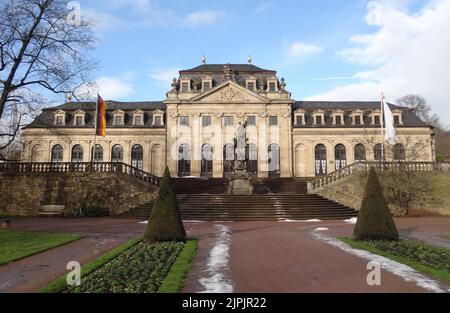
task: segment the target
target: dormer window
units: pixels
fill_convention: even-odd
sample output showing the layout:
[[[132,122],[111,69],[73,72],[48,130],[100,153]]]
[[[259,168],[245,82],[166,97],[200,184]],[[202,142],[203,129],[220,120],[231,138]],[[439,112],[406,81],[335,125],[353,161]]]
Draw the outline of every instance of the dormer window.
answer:
[[[57,126],[61,126],[64,125],[64,117],[62,116],[57,116],[56,119],[56,124]]]
[[[305,111],[301,109],[299,109],[294,112],[294,121],[296,125],[304,125],[306,121],[305,118]]]
[[[202,92],[206,92],[212,89],[213,83],[212,83],[213,81],[211,76],[207,76],[202,78]]]
[[[393,112],[394,120],[394,124],[397,125],[403,125],[402,112],[402,111],[398,109],[394,109]]]
[[[66,112],[62,110],[59,110],[54,113],[54,124],[57,126],[65,126],[66,116]]]
[[[191,92],[191,79],[188,77],[182,77],[180,80],[181,91],[182,93],[186,93]]]
[[[267,92],[273,93],[278,91],[277,81],[278,81],[276,77],[274,76],[267,79]]]
[[[140,110],[137,110],[133,112],[133,125],[136,126],[143,126],[144,124],[144,112]]]
[[[377,109],[375,110],[373,110],[370,115],[371,117],[371,125],[374,125],[379,126],[381,122],[381,110]]]
[[[336,110],[332,113],[333,125],[340,126],[344,124],[344,112],[341,110]]]
[[[247,89],[251,90],[252,91],[256,91],[256,81],[257,81],[256,77],[252,76],[250,76],[246,78],[246,85]]]
[[[160,127],[164,126],[164,112],[160,110],[157,110],[153,112],[153,126],[156,127]]]
[[[351,114],[352,121],[352,125],[357,126],[363,125],[364,122],[363,117],[364,112],[361,110],[358,109],[354,111]]]
[[[76,116],[75,119],[75,126],[82,126],[84,125],[83,120],[83,116]]]
[[[86,125],[85,124],[85,112],[82,110],[78,110],[74,112],[74,126],[78,126],[78,127]]]
[[[325,121],[325,112],[322,110],[318,110],[314,112],[313,113],[313,124],[316,125],[324,125]]]
[[[276,90],[276,83],[274,82],[270,82],[269,85],[269,92],[275,92]]]
[[[117,110],[113,112],[114,120],[113,118],[114,124],[114,126],[124,126],[125,122],[124,123],[125,112],[121,110]]]

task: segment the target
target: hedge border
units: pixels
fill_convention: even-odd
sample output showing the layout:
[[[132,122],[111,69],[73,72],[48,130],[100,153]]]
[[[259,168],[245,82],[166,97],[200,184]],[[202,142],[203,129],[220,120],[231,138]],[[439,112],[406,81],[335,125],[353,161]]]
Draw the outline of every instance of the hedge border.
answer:
[[[172,266],[166,278],[158,290],[158,293],[178,293],[181,289],[188,274],[192,267],[193,260],[196,255],[198,247],[198,239],[189,239],[186,243],[183,249]]]

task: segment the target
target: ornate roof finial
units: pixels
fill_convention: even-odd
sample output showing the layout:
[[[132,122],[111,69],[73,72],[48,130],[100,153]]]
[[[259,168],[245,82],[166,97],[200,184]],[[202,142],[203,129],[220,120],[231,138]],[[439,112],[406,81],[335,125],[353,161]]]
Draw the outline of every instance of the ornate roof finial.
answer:
[[[228,63],[228,64],[224,66],[224,75],[227,80],[231,80],[233,76],[233,72],[231,68],[230,63]]]
[[[252,58],[250,54],[248,57],[248,64],[252,64]]]
[[[203,55],[202,60],[202,64],[206,64],[206,62],[207,60],[205,55]]]

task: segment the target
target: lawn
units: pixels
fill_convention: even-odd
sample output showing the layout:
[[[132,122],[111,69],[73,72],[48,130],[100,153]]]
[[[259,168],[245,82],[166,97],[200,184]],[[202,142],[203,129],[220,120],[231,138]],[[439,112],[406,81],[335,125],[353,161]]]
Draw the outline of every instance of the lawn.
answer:
[[[419,271],[444,281],[450,282],[450,250],[443,248],[430,245],[422,242],[410,240],[388,241],[377,240],[375,241],[358,241],[348,238],[339,238],[354,248],[365,250],[407,265]]]
[[[51,233],[26,231],[6,230],[0,230],[0,266],[36,254],[62,245],[79,239],[82,237],[71,234]]]

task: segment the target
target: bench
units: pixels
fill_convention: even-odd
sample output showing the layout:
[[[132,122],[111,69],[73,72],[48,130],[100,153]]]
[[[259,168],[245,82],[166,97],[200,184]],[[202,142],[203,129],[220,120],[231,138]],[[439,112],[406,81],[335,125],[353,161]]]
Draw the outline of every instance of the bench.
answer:
[[[64,215],[65,206],[63,205],[41,205],[39,212],[39,217],[60,217]]]

